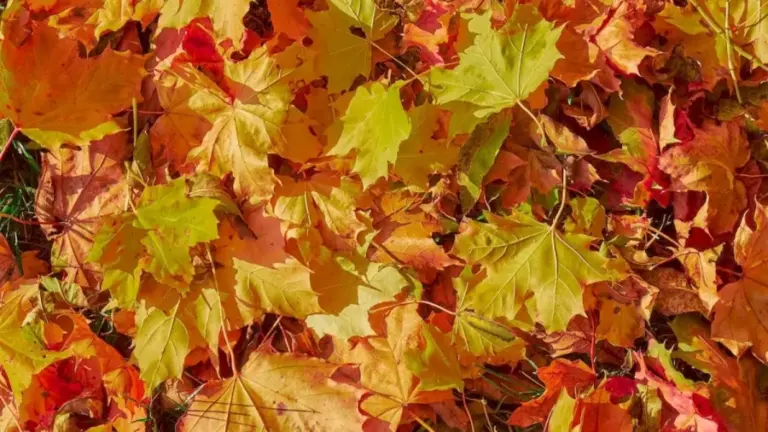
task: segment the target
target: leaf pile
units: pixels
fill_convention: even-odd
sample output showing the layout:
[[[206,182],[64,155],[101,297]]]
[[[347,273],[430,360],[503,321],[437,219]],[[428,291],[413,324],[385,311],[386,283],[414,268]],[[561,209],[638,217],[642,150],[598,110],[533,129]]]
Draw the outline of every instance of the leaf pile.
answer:
[[[3,431],[108,431],[167,430],[194,431],[516,430],[579,431],[760,431],[768,429],[768,203],[768,140],[768,5],[756,0],[11,0],[0,22],[0,105],[5,155],[10,151],[41,151],[42,164],[32,221],[4,214],[4,220],[41,227],[51,250],[17,252],[0,236],[0,424]]]

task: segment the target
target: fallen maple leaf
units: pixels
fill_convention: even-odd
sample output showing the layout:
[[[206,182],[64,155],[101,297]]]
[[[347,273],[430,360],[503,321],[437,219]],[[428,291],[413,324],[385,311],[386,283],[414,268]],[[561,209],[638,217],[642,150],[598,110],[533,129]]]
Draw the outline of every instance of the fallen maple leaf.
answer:
[[[254,353],[251,358],[235,376],[220,383],[213,383],[202,390],[193,400],[180,425],[180,430],[188,431],[227,430],[249,430],[261,428],[280,430],[324,429],[339,427],[349,431],[361,429],[363,420],[358,410],[359,391],[348,385],[334,382],[331,377],[338,366],[318,359],[305,358],[284,354]]]
[[[745,220],[739,228],[736,238],[736,256],[743,269],[743,275],[741,279],[724,287],[718,294],[720,299],[714,308],[715,319],[712,324],[712,337],[722,341],[735,353],[740,355],[751,346],[754,355],[764,361],[768,361],[768,332],[765,327],[762,306],[767,301],[768,283],[764,276],[762,268],[766,252],[765,248],[768,222],[768,208],[759,205],[755,213],[755,229],[750,228]]]
[[[504,218],[488,214],[489,224],[470,222],[463,233],[459,236],[452,252],[473,264],[482,264],[488,268],[488,276],[468,296],[475,310],[485,316],[514,318],[517,312],[524,307],[530,295],[533,294],[532,314],[550,331],[564,330],[573,315],[584,314],[582,302],[582,284],[611,279],[611,275],[607,268],[608,260],[587,248],[592,239],[583,235],[561,234],[552,227],[540,223],[525,215],[519,214]]]
[[[101,219],[121,213],[126,199],[126,187],[123,182],[125,173],[123,163],[130,156],[126,133],[119,133],[100,140],[79,151],[63,148],[56,154],[50,154],[46,159],[40,185],[37,192],[35,203],[36,212],[47,235],[54,241],[53,260],[53,269],[65,271],[70,281],[95,289],[102,276],[99,266],[89,262],[87,258],[92,249]]]
[[[534,0],[497,2],[477,0],[21,0],[5,3],[0,27],[0,430],[298,430],[382,431],[522,428],[549,431],[738,431],[766,429],[761,375],[768,360],[766,252],[766,160],[768,23],[762,2]]]
[[[70,39],[60,39],[55,30],[43,24],[35,24],[31,30],[31,36],[18,47],[6,38],[0,46],[0,62],[3,72],[0,78],[4,90],[0,99],[0,115],[11,120],[15,128],[45,147],[55,149],[65,142],[84,145],[119,131],[121,127],[111,116],[131,106],[132,100],[139,98],[139,84],[144,75],[144,56],[118,52],[108,48],[99,58],[83,58],[79,55],[77,43]],[[120,80],[111,79],[116,73],[125,78]],[[56,70],[61,73],[50,75],[50,70]]]

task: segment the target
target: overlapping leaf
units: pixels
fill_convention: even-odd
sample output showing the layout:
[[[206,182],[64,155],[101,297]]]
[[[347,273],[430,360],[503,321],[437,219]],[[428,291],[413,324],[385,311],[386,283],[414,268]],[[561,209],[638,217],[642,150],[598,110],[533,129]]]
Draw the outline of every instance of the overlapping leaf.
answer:
[[[522,428],[564,431],[761,430],[766,426],[763,380],[768,342],[765,293],[766,164],[765,5],[761,2],[566,1],[370,0],[287,1],[143,0],[20,0],[5,5],[0,26],[0,114],[4,123],[0,164],[0,428],[11,430],[461,430]],[[41,161],[35,206],[28,199]]]

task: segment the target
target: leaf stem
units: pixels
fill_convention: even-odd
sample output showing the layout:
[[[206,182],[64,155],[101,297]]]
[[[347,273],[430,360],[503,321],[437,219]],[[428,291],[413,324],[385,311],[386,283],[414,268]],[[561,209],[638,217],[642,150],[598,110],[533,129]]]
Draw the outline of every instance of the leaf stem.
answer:
[[[743,273],[734,271],[720,266],[716,266],[716,269],[725,273],[740,277],[745,277]]]
[[[216,293],[216,299],[221,312],[223,316],[223,323],[225,327],[224,332],[224,339],[229,351],[229,360],[233,373],[236,373],[236,363],[234,357],[234,349],[231,345],[228,333],[232,331],[229,317],[224,314],[225,309],[223,303],[221,302],[220,291],[218,283],[218,277],[216,271],[216,264],[212,254],[210,244],[206,244],[207,257],[211,266],[211,270],[213,275],[213,282]]]
[[[475,432],[475,426],[469,409],[466,400],[466,396],[464,391],[461,392],[462,398],[463,406],[468,417],[470,424],[470,425],[472,432]]]
[[[415,415],[413,415],[413,417],[423,428],[429,432],[435,432],[435,430],[431,427],[423,420],[419,417]]]
[[[5,155],[11,146],[13,141],[18,134],[21,130],[20,128],[16,127],[15,127],[9,136],[4,146],[3,147],[0,151],[0,162],[2,161]]]
[[[29,226],[61,226],[65,224],[61,222],[53,222],[31,221],[25,220],[9,214],[4,213],[0,213],[0,219],[8,219],[16,223]]]
[[[546,145],[546,137],[544,129],[542,124],[529,108],[525,106],[525,105],[522,101],[518,100],[517,104],[524,112],[528,114],[537,126],[540,135],[543,143]]]
[[[431,307],[435,308],[451,315],[456,316],[457,314],[458,313],[448,310],[448,309],[436,304],[435,303],[423,300],[419,300],[418,303],[424,304]]]
[[[733,62],[733,47],[730,24],[730,0],[726,0],[725,7],[725,18],[726,22],[724,24],[726,48],[726,52],[729,72],[733,81],[735,93],[739,104],[743,104],[743,100],[740,93],[736,71]]]
[[[562,194],[560,206],[558,211],[553,220],[552,224],[553,230],[557,226],[564,211],[565,205],[567,201],[568,194],[567,181],[567,171],[563,168],[563,175],[562,188],[563,192]]]
[[[409,67],[402,62],[400,60],[393,56],[373,41],[369,40],[369,43],[374,47],[387,56],[396,63],[412,74],[413,78],[417,79],[422,85],[425,85],[424,81],[420,78],[419,74],[418,74]]]
[[[592,372],[595,376],[597,375],[596,366],[596,342],[597,337],[596,332],[596,328],[597,324],[595,318],[595,313],[591,310],[589,314],[591,330],[590,347],[590,353],[589,351],[590,359],[590,363]]]
[[[135,97],[132,100],[133,122],[133,143],[134,147],[135,147],[138,140],[138,112],[137,101]]]
[[[657,236],[665,239],[670,242],[674,245],[678,247],[679,249],[683,249],[682,245],[676,240],[669,236],[663,233],[663,232],[656,228],[651,225],[647,225],[642,227],[652,232]]]
[[[393,309],[399,307],[406,306],[412,304],[423,304],[434,308],[440,310],[453,316],[457,316],[457,312],[452,311],[434,303],[428,301],[422,300],[413,300],[391,304],[384,305],[381,307],[376,307],[370,310],[371,314],[382,310]]]

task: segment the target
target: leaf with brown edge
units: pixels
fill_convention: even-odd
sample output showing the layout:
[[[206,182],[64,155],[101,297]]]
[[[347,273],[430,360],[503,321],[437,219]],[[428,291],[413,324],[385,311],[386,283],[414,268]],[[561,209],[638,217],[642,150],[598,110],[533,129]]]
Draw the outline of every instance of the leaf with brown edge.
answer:
[[[736,178],[736,170],[746,164],[750,156],[748,145],[743,132],[737,123],[726,123],[719,125],[707,121],[702,128],[694,130],[695,136],[693,140],[679,144],[665,151],[659,161],[659,167],[672,177],[672,190],[683,191],[691,190],[707,192],[707,201],[696,217],[701,227],[707,229],[714,235],[730,232],[737,221],[741,212],[747,206],[746,193],[742,181]]]
[[[712,324],[712,337],[723,343],[735,354],[740,355],[751,347],[754,355],[763,362],[768,362],[768,281],[765,270],[765,262],[768,256],[768,207],[758,206],[755,212],[755,229],[751,228],[745,220],[736,233],[735,255],[744,272],[741,279],[726,286],[719,291],[719,301],[714,308],[714,320]]]
[[[94,289],[102,278],[101,267],[87,259],[91,250],[102,219],[122,213],[127,197],[127,187],[124,181],[124,163],[130,156],[127,133],[119,133],[105,138],[79,150],[61,147],[56,153],[49,154],[44,161],[43,171],[35,202],[35,209],[38,219],[45,224],[43,228],[47,235],[53,241],[52,262],[54,270],[64,270],[69,281]]]
[[[108,47],[98,58],[82,58],[79,54],[77,42],[70,39],[60,39],[55,30],[37,22],[32,28],[31,36],[18,46],[6,38],[0,46],[0,84],[3,90],[0,94],[0,115],[11,120],[15,127],[44,147],[54,150],[65,142],[83,146],[119,131],[121,127],[112,116],[131,106],[132,99],[139,99],[139,84],[145,74],[144,67],[145,57],[128,53],[114,51]],[[116,74],[124,78],[120,80],[113,79]]]
[[[339,366],[319,359],[287,354],[274,354],[255,352],[244,366],[232,378],[207,384],[194,398],[179,425],[180,430],[192,432],[217,430],[224,431],[271,430],[361,430],[363,418],[358,409],[360,391],[346,384],[334,382],[332,376]]]

